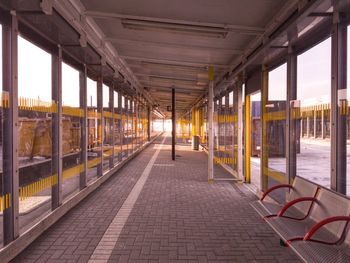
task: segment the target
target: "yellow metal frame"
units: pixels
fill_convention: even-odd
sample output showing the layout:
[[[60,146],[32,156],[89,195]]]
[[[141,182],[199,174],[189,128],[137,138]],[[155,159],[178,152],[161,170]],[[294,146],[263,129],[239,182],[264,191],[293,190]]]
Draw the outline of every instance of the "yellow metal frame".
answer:
[[[250,95],[246,95],[245,98],[245,142],[244,147],[245,151],[245,182],[250,184],[251,180],[251,162],[250,158],[251,154],[251,99]]]

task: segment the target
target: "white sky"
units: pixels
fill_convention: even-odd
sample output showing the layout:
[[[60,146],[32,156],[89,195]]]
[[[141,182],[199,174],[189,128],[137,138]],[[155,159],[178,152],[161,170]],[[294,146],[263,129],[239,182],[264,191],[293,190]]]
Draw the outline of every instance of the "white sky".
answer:
[[[328,102],[330,98],[331,76],[331,40],[329,38],[306,52],[298,56],[298,66],[297,93],[298,98],[303,104]],[[18,68],[19,77],[18,82],[19,96],[24,97],[38,99],[49,102],[51,101],[51,57],[48,53],[32,44],[19,36],[18,41],[18,53],[19,57]],[[79,73],[71,67],[63,63],[62,68],[62,86],[63,104],[67,106],[79,107]],[[269,100],[285,100],[286,96],[286,65],[284,64],[269,73]],[[88,105],[97,106],[96,82],[88,79],[87,83],[88,89]],[[108,107],[108,99],[109,95],[105,84],[103,90],[104,97],[103,102],[104,107]],[[252,95],[252,100],[259,100],[259,94]],[[2,82],[2,63],[0,63],[0,78]],[[350,75],[350,64],[348,58],[348,75]],[[0,33],[0,50],[2,53],[1,40],[2,36]],[[118,101],[115,93],[115,106]],[[350,80],[346,86],[350,89]],[[348,41],[348,48],[350,51],[350,41]],[[348,26],[348,31],[350,36],[350,31]]]

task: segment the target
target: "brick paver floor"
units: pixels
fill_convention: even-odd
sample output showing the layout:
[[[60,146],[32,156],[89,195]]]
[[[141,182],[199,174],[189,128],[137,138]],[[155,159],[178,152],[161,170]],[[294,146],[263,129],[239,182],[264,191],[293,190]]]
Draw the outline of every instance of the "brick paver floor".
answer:
[[[205,153],[192,151],[187,146],[177,146],[177,162],[171,161],[170,138],[168,138],[153,166],[150,174],[119,236],[108,262],[300,262],[288,248],[281,247],[277,236],[248,204],[256,197],[243,186],[227,181],[223,181],[207,184],[207,159]],[[48,230],[16,258],[13,262],[87,262],[110,224],[159,145],[155,144],[144,151],[57,223]],[[226,173],[217,166],[214,172],[222,175]]]

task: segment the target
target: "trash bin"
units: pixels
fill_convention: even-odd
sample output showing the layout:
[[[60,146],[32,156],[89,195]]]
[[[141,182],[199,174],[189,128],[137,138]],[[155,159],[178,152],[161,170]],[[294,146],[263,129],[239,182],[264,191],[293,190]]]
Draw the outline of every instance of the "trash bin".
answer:
[[[199,137],[198,135],[194,135],[192,138],[192,150],[199,150]]]

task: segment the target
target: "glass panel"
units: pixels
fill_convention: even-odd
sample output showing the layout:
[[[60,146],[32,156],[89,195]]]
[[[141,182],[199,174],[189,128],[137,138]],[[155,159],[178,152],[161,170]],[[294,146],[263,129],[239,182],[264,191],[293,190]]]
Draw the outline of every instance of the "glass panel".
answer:
[[[22,233],[41,219],[51,210],[51,188],[57,181],[56,176],[51,173],[52,160],[52,142],[51,138],[52,130],[52,119],[51,114],[57,110],[56,106],[52,103],[51,88],[51,55],[42,50],[19,36],[18,41],[18,84],[19,108],[18,112],[19,116],[19,160],[19,216],[20,232]]]
[[[104,128],[104,132],[103,153],[103,171],[109,170],[109,166],[113,161],[112,134],[113,117],[109,103],[109,89],[111,88],[103,84],[103,108]]]
[[[63,107],[62,126],[62,136],[63,144],[62,142],[63,164],[62,162],[63,172],[62,176],[63,182],[62,189],[64,198],[66,198],[70,195],[79,191],[80,185],[79,187],[80,181],[79,176],[84,166],[82,164],[80,158],[81,146],[81,122],[83,114],[83,110],[80,107],[80,93],[79,72],[63,62],[62,67],[62,103]]]
[[[301,126],[301,131],[306,129],[306,133],[302,131],[302,136],[300,140],[300,148],[297,144],[297,174],[310,180],[326,187],[330,187],[330,141],[329,137],[330,131],[330,113],[331,79],[331,39],[329,38],[302,54],[298,56],[297,87],[297,98],[300,102]]]
[[[91,181],[97,177],[97,166],[101,161],[98,155],[98,118],[100,118],[100,114],[98,114],[97,109],[97,85],[96,81],[94,81],[88,78],[87,81],[87,101],[88,117],[87,121],[88,131],[88,163],[87,182]]]
[[[119,105],[118,102],[119,96],[118,92],[114,91],[114,163],[118,163],[120,162],[122,157],[121,154],[122,154],[121,149],[121,139],[122,141],[121,132],[122,132],[120,108],[119,110],[118,105]]]
[[[126,101],[124,96],[122,96],[122,118],[123,130],[122,147],[122,157],[125,158],[128,156],[128,122],[126,105]]]
[[[350,26],[348,26],[347,31],[347,38],[348,36],[347,45],[347,84],[346,99],[347,103],[346,105],[347,109],[346,114],[347,112],[346,130],[347,134],[347,164],[346,183],[346,193],[349,197],[350,195],[350,113],[349,109],[350,99],[350,91],[349,93],[350,87],[350,77],[349,79],[350,73],[350,53],[349,55],[350,49]]]
[[[286,104],[287,82],[287,67],[285,63],[277,68],[269,72],[268,81],[268,98],[267,105],[265,105],[267,115],[265,118],[267,125],[267,146],[267,153],[268,163],[264,174],[268,176],[268,187],[270,187],[282,183],[288,182],[286,175],[286,147],[285,143],[286,139]],[[284,200],[284,190],[280,191],[275,191],[274,196],[276,199],[280,201]]]
[[[250,158],[251,166],[251,183],[260,190],[261,188],[260,164],[261,158],[261,102],[261,91],[251,95],[251,108],[250,106],[251,111],[250,116],[251,114],[251,154]]]

